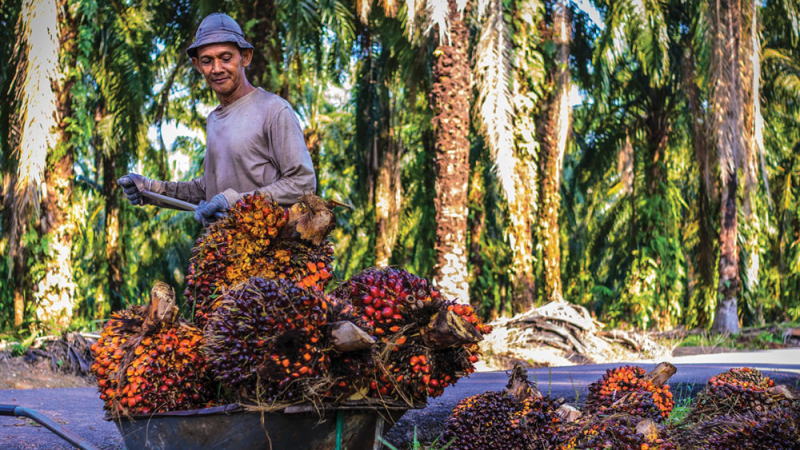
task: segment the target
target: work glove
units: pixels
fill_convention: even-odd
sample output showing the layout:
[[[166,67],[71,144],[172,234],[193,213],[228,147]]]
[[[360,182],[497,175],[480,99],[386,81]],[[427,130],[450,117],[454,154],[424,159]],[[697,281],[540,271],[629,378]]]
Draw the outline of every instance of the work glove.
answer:
[[[141,205],[146,204],[141,194],[141,191],[147,189],[152,183],[153,181],[141,175],[134,173],[130,173],[119,178],[117,182],[124,192],[131,204],[136,205]]]
[[[220,193],[211,198],[209,201],[201,201],[195,210],[195,219],[201,223],[205,227],[217,220],[227,216],[226,211],[228,210],[229,206],[227,199]]]

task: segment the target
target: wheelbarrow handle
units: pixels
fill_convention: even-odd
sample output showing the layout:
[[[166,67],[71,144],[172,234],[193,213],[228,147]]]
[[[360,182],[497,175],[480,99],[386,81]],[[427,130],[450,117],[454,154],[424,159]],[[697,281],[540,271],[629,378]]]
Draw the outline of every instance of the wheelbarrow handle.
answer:
[[[26,417],[31,419],[48,429],[66,441],[82,450],[98,450],[98,448],[79,437],[73,434],[59,425],[48,417],[34,410],[14,405],[4,404],[0,404],[0,416],[15,416]]]
[[[171,207],[177,209],[187,211],[193,211],[197,209],[197,205],[181,200],[170,197],[145,190],[140,190],[141,195],[151,200],[157,201],[163,204]]]

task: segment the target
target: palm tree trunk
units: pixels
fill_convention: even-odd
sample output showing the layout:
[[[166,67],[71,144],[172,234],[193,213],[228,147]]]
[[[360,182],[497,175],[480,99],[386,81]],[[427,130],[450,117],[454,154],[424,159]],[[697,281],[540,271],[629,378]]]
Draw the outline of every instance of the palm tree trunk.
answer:
[[[123,285],[123,259],[120,241],[123,235],[123,223],[120,219],[120,200],[116,180],[118,176],[115,156],[112,151],[111,154],[103,154],[103,197],[105,201],[105,248],[107,267],[106,279],[109,303],[112,312],[123,309],[125,305],[122,289]]]
[[[436,178],[435,182],[436,236],[436,247],[437,260],[435,268],[434,282],[444,296],[465,303],[469,303],[469,294],[467,264],[467,190],[469,171],[469,143],[468,136],[470,125],[470,69],[468,53],[469,34],[461,13],[457,9],[456,0],[448,0],[449,10],[449,39],[439,43],[435,51],[431,104],[434,116]]]
[[[759,211],[762,206],[755,201],[759,193],[758,174],[762,171],[761,162],[763,158],[764,148],[762,128],[763,124],[760,109],[760,38],[758,13],[759,3],[755,0],[744,0],[742,4],[743,10],[743,24],[741,30],[741,60],[743,116],[744,125],[742,132],[745,143],[745,179],[742,206],[746,236],[743,245],[748,256],[744,262],[745,286],[747,292],[754,293],[759,283],[760,259],[762,250],[759,240],[762,230]],[[764,174],[765,189],[769,190],[765,174]],[[764,317],[757,317],[757,321],[762,321]],[[769,200],[769,194],[762,197]],[[756,311],[762,310],[756,305]]]
[[[737,300],[740,290],[738,238],[737,203],[738,171],[741,167],[745,151],[745,144],[742,137],[743,121],[742,87],[739,65],[739,50],[741,10],[739,0],[716,0],[715,4],[711,6],[713,38],[711,82],[714,88],[712,94],[713,134],[719,157],[721,177],[721,213],[718,303],[712,329],[720,333],[736,333],[739,329],[737,310]]]
[[[529,310],[535,304],[534,251],[533,239],[534,229],[534,220],[537,214],[538,175],[537,170],[538,145],[536,139],[535,107],[538,100],[537,90],[541,87],[544,77],[544,71],[541,55],[538,51],[538,19],[542,16],[536,1],[524,0],[515,5],[514,23],[514,56],[512,92],[514,124],[514,141],[516,158],[515,177],[515,195],[509,203],[509,216],[510,226],[509,241],[512,252],[513,277],[512,282],[512,304],[514,312]]]
[[[280,23],[277,18],[277,6],[275,0],[255,0],[242,3],[242,12],[240,17],[247,21],[255,21],[254,26],[249,30],[250,35],[258,38],[254,43],[256,47],[251,64],[248,70],[249,77],[255,86],[259,86],[271,92],[278,92],[283,85],[282,54],[279,31]]]
[[[548,109],[547,127],[543,147],[542,161],[540,223],[540,234],[542,242],[545,301],[563,301],[561,274],[559,214],[561,201],[560,190],[563,160],[571,128],[571,107],[569,103],[570,78],[569,65],[569,47],[571,36],[571,26],[566,2],[560,1],[554,5],[553,18],[554,37],[557,48],[556,67],[554,73],[555,91]]]
[[[700,223],[699,255],[697,263],[697,268],[702,277],[704,284],[710,285],[713,280],[713,266],[715,261],[714,228],[711,220],[712,216],[711,205],[712,201],[717,198],[716,185],[712,179],[712,166],[713,148],[708,140],[705,115],[702,109],[700,89],[695,81],[695,76],[696,61],[690,48],[686,53],[686,58],[682,73],[683,78],[682,83],[687,96],[691,123],[691,137],[695,160],[698,165],[699,172],[698,219]]]
[[[705,299],[712,293],[714,277],[714,267],[716,260],[716,239],[714,225],[713,205],[717,200],[719,194],[712,178],[713,168],[714,149],[709,141],[706,116],[701,104],[702,99],[700,89],[696,81],[696,60],[692,49],[687,46],[682,72],[682,85],[687,98],[691,125],[690,130],[694,159],[698,166],[699,175],[698,179],[699,191],[697,198],[697,219],[699,230],[698,246],[696,259],[689,269],[689,283],[687,291],[690,305],[699,305],[695,299]],[[704,309],[696,306],[694,323],[699,324],[710,322]]]
[[[399,161],[400,157],[400,144],[393,135],[392,129],[388,129],[384,133],[384,150],[380,160],[376,178],[374,199],[375,217],[375,266],[384,267],[389,265],[399,229],[399,217],[402,195],[401,174]]]
[[[72,166],[69,151],[63,154],[66,138],[60,121],[68,110],[69,87],[65,82],[65,67],[60,64],[60,51],[68,52],[67,45],[74,36],[61,15],[67,8],[55,0],[38,1],[26,0],[22,5],[18,30],[18,51],[22,52],[16,75],[16,93],[20,102],[20,110],[16,116],[20,133],[18,146],[19,156],[14,182],[12,214],[9,244],[10,254],[14,260],[14,317],[16,326],[21,325],[27,298],[33,301],[36,322],[48,326],[62,327],[68,324],[72,313],[72,284],[69,210],[71,191]],[[32,231],[31,226],[38,226],[38,232],[50,234],[50,245],[45,251],[45,270],[43,280],[34,280],[26,261],[28,252],[21,240],[22,236]]]

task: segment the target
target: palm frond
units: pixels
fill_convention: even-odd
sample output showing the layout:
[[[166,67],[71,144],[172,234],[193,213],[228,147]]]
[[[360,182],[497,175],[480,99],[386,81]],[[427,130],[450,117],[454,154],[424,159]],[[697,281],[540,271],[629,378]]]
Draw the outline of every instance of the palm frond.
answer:
[[[480,131],[484,136],[490,150],[503,195],[508,203],[514,202],[515,190],[515,176],[516,158],[514,154],[514,133],[511,119],[513,110],[509,84],[510,67],[509,54],[510,45],[507,25],[503,17],[503,8],[500,0],[491,0],[489,13],[483,25],[481,35],[477,45],[474,71],[478,94],[477,100]]]
[[[449,43],[449,17],[450,9],[448,0],[428,0],[426,4],[428,19],[428,26],[426,33],[435,27],[437,27],[439,43]]]

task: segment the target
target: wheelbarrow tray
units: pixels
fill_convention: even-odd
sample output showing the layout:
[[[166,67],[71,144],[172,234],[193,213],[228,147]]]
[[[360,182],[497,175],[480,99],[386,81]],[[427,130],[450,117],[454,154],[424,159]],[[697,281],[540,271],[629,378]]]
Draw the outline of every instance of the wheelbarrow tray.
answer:
[[[379,437],[403,415],[408,408],[388,406],[375,407],[353,406],[337,406],[318,409],[305,405],[293,406],[278,412],[249,411],[236,404],[194,410],[170,412],[125,418],[105,418],[115,422],[128,449],[271,449],[337,449],[337,439],[343,449],[365,450],[381,448]]]

